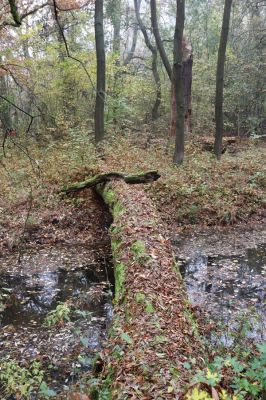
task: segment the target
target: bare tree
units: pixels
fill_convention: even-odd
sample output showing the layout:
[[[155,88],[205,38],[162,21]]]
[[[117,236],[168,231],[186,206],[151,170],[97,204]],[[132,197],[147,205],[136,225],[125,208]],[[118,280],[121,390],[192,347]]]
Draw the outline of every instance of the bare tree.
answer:
[[[146,27],[143,22],[140,15],[139,9],[140,7],[139,0],[134,0],[135,11],[138,24],[143,35],[145,42],[146,45],[151,52],[152,54],[152,70],[155,83],[156,87],[156,97],[152,110],[152,120],[156,120],[158,117],[158,110],[160,106],[161,102],[161,85],[160,76],[158,70],[158,61],[157,50],[156,46],[153,45],[148,35]]]
[[[106,70],[105,61],[104,33],[103,24],[103,0],[95,0],[95,40],[96,46],[97,68],[97,84],[96,93],[95,116],[95,139],[96,143],[102,140],[104,136],[104,117],[105,95],[105,68]]]
[[[161,38],[158,26],[157,9],[156,0],[151,0],[150,2],[151,16],[151,20],[153,32],[159,52],[163,63],[167,73],[170,80],[172,80],[172,69],[168,58]]]
[[[217,67],[216,78],[216,86],[215,109],[215,119],[216,127],[215,138],[214,151],[218,161],[221,157],[222,149],[223,125],[223,99],[224,77],[224,70],[226,51],[228,36],[229,29],[231,8],[232,4],[232,0],[225,0],[224,7],[223,20],[218,53]]]
[[[183,162],[184,154],[184,118],[190,119],[191,109],[191,92],[192,70],[192,61],[191,48],[187,45],[187,41],[183,38],[183,34],[185,14],[185,0],[176,0],[176,23],[174,39],[174,61],[172,69],[160,35],[158,24],[156,0],[150,0],[151,16],[152,27],[158,49],[167,74],[171,82],[172,87],[171,98],[171,134],[176,137],[175,142],[174,163],[178,165]],[[185,99],[186,111],[184,107],[184,86],[186,90]],[[189,121],[187,121],[187,125],[189,126]]]
[[[173,159],[174,164],[178,165],[182,164],[184,156],[184,115],[184,89],[182,77],[182,62],[183,56],[182,43],[184,26],[185,14],[185,0],[176,0],[176,21],[174,39],[174,54],[173,71],[173,75],[172,79],[176,102],[176,128],[175,145],[175,149]]]

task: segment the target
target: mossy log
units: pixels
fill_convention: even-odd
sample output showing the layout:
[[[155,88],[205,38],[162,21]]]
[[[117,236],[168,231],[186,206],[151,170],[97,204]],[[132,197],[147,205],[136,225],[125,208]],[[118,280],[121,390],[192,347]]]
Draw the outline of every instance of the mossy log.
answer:
[[[128,184],[142,184],[149,183],[155,181],[160,178],[158,171],[148,171],[148,172],[137,174],[133,174],[129,175],[117,172],[112,172],[99,174],[92,177],[82,182],[78,182],[66,188],[61,189],[63,193],[69,193],[79,191],[86,188],[95,187],[96,185],[106,183],[112,180],[122,180]]]

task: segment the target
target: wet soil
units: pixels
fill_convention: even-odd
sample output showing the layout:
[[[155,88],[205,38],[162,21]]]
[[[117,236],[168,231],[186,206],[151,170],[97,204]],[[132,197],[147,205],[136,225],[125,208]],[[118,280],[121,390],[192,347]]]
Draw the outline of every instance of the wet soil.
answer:
[[[101,350],[112,315],[113,274],[110,243],[108,228],[111,218],[105,206],[98,197],[88,190],[81,205],[65,204],[61,211],[47,210],[46,214],[39,218],[40,222],[37,228],[29,233],[21,248],[15,249],[8,255],[6,251],[0,259],[0,297],[2,305],[0,312],[0,362],[13,359],[26,368],[32,360],[39,360],[45,373],[45,380],[48,386],[59,392],[78,380],[84,371],[91,369],[96,353]],[[65,303],[70,310],[69,320],[62,318],[53,326],[47,326],[47,315],[59,305]]]
[[[206,312],[210,319],[222,325],[224,330],[221,340],[228,345],[232,345],[232,333],[240,329],[245,330],[245,335],[258,341],[266,340],[266,309],[265,305],[266,297],[266,231],[261,225],[259,229],[255,228],[246,232],[241,228],[217,232],[210,230],[195,234],[177,235],[174,239],[178,264],[186,285],[189,297],[193,304],[199,306]]]

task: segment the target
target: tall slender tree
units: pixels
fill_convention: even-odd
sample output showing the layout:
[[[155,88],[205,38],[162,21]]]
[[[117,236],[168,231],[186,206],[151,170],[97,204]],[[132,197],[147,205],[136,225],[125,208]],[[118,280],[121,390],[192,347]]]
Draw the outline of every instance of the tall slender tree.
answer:
[[[95,39],[96,47],[97,69],[97,83],[96,92],[95,115],[95,139],[96,143],[102,140],[104,136],[104,117],[105,95],[105,72],[106,68],[105,61],[105,49],[104,40],[103,17],[103,0],[95,0]]]
[[[174,59],[173,68],[172,68],[163,44],[160,34],[158,25],[156,0],[150,0],[151,18],[152,27],[158,49],[167,74],[172,84],[171,103],[171,132],[174,137],[175,135],[175,150],[173,160],[176,165],[183,163],[184,153],[184,119],[185,115],[184,102],[184,81],[188,78],[189,82],[185,84],[186,89],[188,93],[186,93],[187,117],[189,119],[191,112],[190,97],[192,76],[192,59],[190,46],[187,47],[187,43],[183,36],[185,13],[185,0],[176,0],[176,22],[174,40]],[[186,58],[182,58],[184,54]],[[186,50],[183,54],[183,49]]]
[[[224,71],[226,51],[228,36],[229,29],[231,8],[232,4],[232,0],[225,0],[224,6],[223,21],[222,25],[218,55],[216,77],[216,86],[215,109],[215,121],[216,127],[215,138],[214,151],[218,161],[221,157],[222,149],[223,125],[223,99],[224,77]]]
[[[172,77],[172,70],[171,65],[165,50],[162,39],[161,38],[158,25],[157,11],[157,7],[156,0],[150,0],[151,19],[152,27],[153,32],[159,52],[166,71],[168,76],[171,81]]]
[[[140,15],[140,4],[139,0],[134,0],[135,11],[138,24],[142,33],[147,47],[150,51],[152,54],[152,70],[155,83],[156,87],[156,97],[152,110],[152,120],[155,120],[159,117],[158,112],[161,102],[161,83],[160,76],[158,70],[158,60],[157,49],[156,45],[153,45],[149,37],[146,26],[144,24]]]
[[[184,87],[182,77],[182,62],[183,56],[182,43],[184,26],[185,14],[185,0],[176,0],[176,21],[174,37],[174,51],[173,74],[172,79],[174,94],[175,92],[176,106],[176,126],[175,145],[175,149],[173,159],[174,164],[178,165],[182,164],[184,156],[184,115],[185,117],[184,108]]]

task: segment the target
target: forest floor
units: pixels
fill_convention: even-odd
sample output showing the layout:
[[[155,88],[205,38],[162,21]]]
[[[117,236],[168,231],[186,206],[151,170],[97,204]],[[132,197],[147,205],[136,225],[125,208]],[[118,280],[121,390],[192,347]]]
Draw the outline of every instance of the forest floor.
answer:
[[[0,251],[2,257],[22,252],[26,249],[63,243],[93,243],[95,236],[102,235],[94,227],[94,221],[99,227],[99,214],[94,206],[94,199],[90,196],[79,195],[69,198],[61,195],[60,191],[62,187],[74,182],[83,180],[87,176],[102,172],[117,171],[127,173],[135,173],[157,169],[162,176],[158,181],[143,187],[148,198],[152,200],[160,216],[168,228],[168,237],[178,232],[208,229],[213,225],[217,229],[226,230],[232,225],[247,231],[256,225],[258,232],[265,216],[265,199],[266,176],[265,165],[266,143],[249,140],[239,141],[224,154],[221,161],[217,162],[211,153],[202,150],[202,142],[193,138],[187,144],[184,164],[178,168],[172,165],[172,145],[168,146],[164,137],[141,134],[123,135],[109,139],[95,150],[90,139],[86,134],[70,132],[70,136],[61,141],[47,145],[45,149],[31,144],[26,147],[22,139],[18,146],[11,145],[6,147],[6,157],[1,159],[0,166],[2,170],[0,208]],[[173,389],[169,385],[169,399]]]
[[[166,138],[139,133],[110,138],[95,150],[89,137],[85,134],[80,134],[45,146],[45,148],[36,146],[33,141],[26,146],[22,140],[16,148],[12,144],[6,148],[7,157],[1,159],[0,167],[2,171],[1,178],[0,221],[2,229],[2,237],[0,241],[0,248],[11,247],[16,244],[17,236],[21,235],[27,215],[27,226],[32,228],[45,225],[46,214],[51,210],[61,212],[61,208],[65,206],[65,201],[71,204],[71,209],[75,214],[75,207],[82,199],[66,200],[59,194],[60,188],[73,182],[83,180],[86,176],[108,171],[119,171],[127,173],[137,173],[149,170],[157,169],[162,177],[156,182],[145,186],[146,192],[155,203],[162,217],[169,225],[184,230],[197,226],[206,227],[214,225],[219,226],[253,223],[259,223],[265,215],[266,201],[265,189],[266,185],[266,141],[259,141],[244,139],[231,146],[223,156],[221,161],[217,162],[212,153],[202,150],[202,142],[192,138],[186,145],[185,160],[182,166],[176,167],[172,165],[173,146],[168,146]]]

